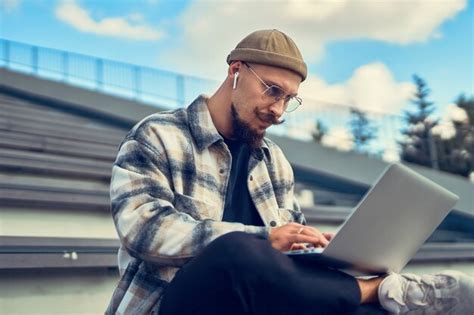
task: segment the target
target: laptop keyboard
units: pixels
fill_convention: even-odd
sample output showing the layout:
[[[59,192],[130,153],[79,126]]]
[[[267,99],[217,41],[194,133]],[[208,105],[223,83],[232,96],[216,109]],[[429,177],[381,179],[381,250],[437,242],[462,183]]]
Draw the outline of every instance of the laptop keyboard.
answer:
[[[291,251],[284,252],[284,254],[289,255],[309,254],[315,253],[318,254],[323,253],[321,252],[325,249],[323,248],[316,248],[312,247],[314,248],[301,249],[295,250],[289,250]]]

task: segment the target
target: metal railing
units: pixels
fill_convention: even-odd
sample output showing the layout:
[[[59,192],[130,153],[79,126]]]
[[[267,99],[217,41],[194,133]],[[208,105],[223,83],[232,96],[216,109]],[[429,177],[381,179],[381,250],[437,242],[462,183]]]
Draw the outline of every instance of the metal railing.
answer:
[[[209,92],[217,86],[217,82],[187,75],[114,61],[71,52],[30,45],[10,40],[0,39],[0,66],[21,72],[45,78],[124,97],[156,105],[172,108],[183,106],[193,100],[198,94]]]
[[[10,40],[0,39],[0,67],[78,86],[170,109],[187,105],[200,94],[213,92],[218,85],[217,81],[146,67],[94,57],[76,53],[30,45]],[[317,120],[327,127],[326,134],[318,141],[327,146],[332,146],[340,150],[361,152],[387,160],[398,160],[402,153],[399,143],[404,140],[401,130],[405,127],[403,117],[394,115],[370,113],[365,113],[372,125],[377,130],[375,139],[363,149],[354,145],[354,140],[348,126],[352,118],[350,106],[332,104],[324,101],[304,98],[304,105],[296,111],[285,116],[287,123],[270,128],[269,133],[312,141],[317,138],[314,128]],[[428,134],[426,139],[421,139],[429,148],[430,155],[425,165],[434,168],[441,169],[451,160],[456,164],[459,160],[451,154],[454,149],[449,148],[450,144]],[[467,167],[474,171],[472,165]]]

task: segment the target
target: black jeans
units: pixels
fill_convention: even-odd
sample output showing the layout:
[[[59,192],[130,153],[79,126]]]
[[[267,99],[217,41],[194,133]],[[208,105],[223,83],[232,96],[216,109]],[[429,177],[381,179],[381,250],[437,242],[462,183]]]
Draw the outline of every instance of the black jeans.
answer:
[[[273,314],[297,315],[310,314],[386,314],[378,305],[360,305],[360,291],[355,278],[338,271],[306,264],[294,260],[272,248],[268,240],[250,234],[239,232],[233,232],[220,237],[207,246],[202,252],[183,267],[165,290],[160,309],[160,315],[185,315],[189,314],[216,315],[256,315]]]

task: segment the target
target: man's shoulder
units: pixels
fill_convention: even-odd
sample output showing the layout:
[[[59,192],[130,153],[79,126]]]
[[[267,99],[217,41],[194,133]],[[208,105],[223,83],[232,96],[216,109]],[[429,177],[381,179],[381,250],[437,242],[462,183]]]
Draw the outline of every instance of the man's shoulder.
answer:
[[[159,128],[166,130],[166,127],[174,127],[180,129],[187,128],[187,113],[185,108],[181,108],[173,110],[160,112],[158,112],[150,115],[144,118],[140,121],[133,127],[131,131],[136,133],[149,131],[150,129]]]
[[[177,133],[186,131],[188,128],[188,122],[186,108],[180,108],[173,110],[154,113],[144,118],[133,126],[126,136],[125,140],[133,139],[138,140],[154,136],[172,134],[176,137]]]
[[[189,131],[187,113],[185,107],[173,110],[154,113],[144,118],[133,126],[125,136],[122,141],[119,147],[122,148],[125,143],[136,142],[148,147],[150,149],[158,152],[162,151],[164,147],[170,146],[170,143],[175,146],[182,142],[189,142],[190,135]]]

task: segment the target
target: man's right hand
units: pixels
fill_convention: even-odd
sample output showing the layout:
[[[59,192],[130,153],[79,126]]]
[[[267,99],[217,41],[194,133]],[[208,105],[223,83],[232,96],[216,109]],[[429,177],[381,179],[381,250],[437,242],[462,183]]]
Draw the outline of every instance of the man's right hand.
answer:
[[[314,247],[326,247],[329,242],[329,237],[322,233],[317,229],[312,227],[303,225],[296,223],[289,223],[280,227],[272,228],[269,235],[269,240],[274,248],[280,251],[287,251],[291,249],[292,244],[303,243],[309,243],[314,245]]]

